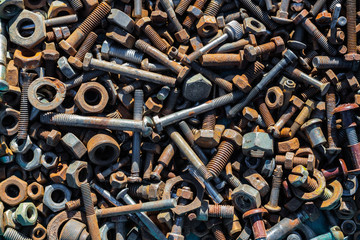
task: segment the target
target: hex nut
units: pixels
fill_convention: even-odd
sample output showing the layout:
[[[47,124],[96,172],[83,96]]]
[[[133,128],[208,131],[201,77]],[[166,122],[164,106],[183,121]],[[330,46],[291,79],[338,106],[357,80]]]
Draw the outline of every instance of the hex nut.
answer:
[[[66,78],[73,78],[76,74],[76,73],[72,67],[69,63],[66,57],[64,56],[63,56],[58,59],[57,63],[60,70]]]
[[[251,209],[260,207],[261,203],[261,197],[259,192],[254,188],[249,185],[245,184],[242,184],[242,185],[234,189],[231,196],[233,204],[235,208],[242,212],[245,212]]]
[[[50,179],[54,182],[57,183],[64,183],[62,182],[66,181],[66,174],[68,167],[69,166],[65,163],[59,163],[57,166],[57,168],[52,170],[49,175]]]
[[[26,48],[31,49],[34,47],[46,38],[46,31],[45,22],[43,18],[40,14],[37,14],[27,10],[23,10],[18,16],[10,20],[9,25],[9,29],[10,41],[18,45]],[[35,27],[33,34],[31,36],[25,37],[22,36],[19,31],[19,26],[26,21],[30,21],[34,23]]]
[[[44,168],[49,170],[55,168],[58,164],[59,159],[57,155],[55,153],[51,152],[45,152],[41,157],[40,162],[41,160],[41,164]]]
[[[96,134],[88,141],[87,146],[89,160],[96,165],[105,166],[117,160],[120,154],[120,147],[116,140],[112,137],[106,134]]]
[[[24,4],[23,0],[0,0],[0,14],[1,18],[5,19],[9,19],[13,17],[19,13],[23,8],[24,10]]]
[[[214,16],[207,16],[205,15],[200,18],[196,26],[198,34],[202,37],[210,37],[214,35],[218,32],[218,27],[216,19]]]
[[[177,41],[181,43],[184,43],[189,41],[190,37],[185,29],[181,29],[181,30],[175,33],[174,35]]]
[[[18,121],[20,116],[20,112],[12,108],[5,108],[0,114],[0,133],[5,135],[7,136],[11,136],[17,133],[18,129]]]
[[[275,53],[280,53],[284,51],[285,49],[285,45],[284,41],[280,36],[276,36],[276,37],[270,39],[270,41],[275,43],[276,47]]]
[[[126,14],[122,11],[114,8],[112,8],[110,13],[107,18],[107,20],[111,23],[115,24],[122,28],[128,32],[133,32],[135,26],[135,22]]]
[[[16,49],[14,53],[14,65],[20,68],[34,69],[40,67],[42,62],[42,53],[40,50],[36,49],[32,49],[20,48],[21,49]]]
[[[258,112],[254,109],[249,107],[244,107],[243,111],[242,112],[242,113],[244,117],[245,118],[250,121],[255,121],[257,120],[259,116]]]
[[[51,211],[56,212],[60,211],[64,209],[65,209],[65,203],[71,200],[71,192],[65,185],[59,184],[52,184],[45,187],[43,202]]]
[[[22,226],[31,226],[35,224],[37,220],[38,216],[38,214],[36,206],[31,202],[27,202],[25,203],[21,203],[17,208],[15,212],[15,216],[16,222],[20,224]]]
[[[27,198],[27,194],[26,190],[28,185],[27,182],[24,181],[14,175],[13,175],[0,183],[0,190],[2,193],[0,196],[1,201],[2,201],[10,206],[16,206],[22,202]]]
[[[72,153],[72,155],[76,157],[76,159],[80,159],[87,151],[87,149],[83,143],[72,133],[67,133],[66,135],[62,137],[61,141],[62,145]]]
[[[127,183],[127,177],[123,172],[119,171],[116,172],[110,175],[110,177],[109,181],[111,186],[115,189],[122,189],[126,187]]]
[[[42,226],[39,222],[33,229],[31,233],[31,236],[33,240],[43,240],[45,239],[47,234],[46,235],[47,231],[46,229],[43,225]]]
[[[209,95],[212,87],[212,83],[201,74],[199,73],[187,79],[183,85],[183,92],[182,90],[183,95],[187,100],[195,102],[207,98]]]
[[[292,104],[298,108],[299,109],[301,109],[303,107],[304,103],[301,99],[295,96],[292,96],[290,100]]]
[[[197,18],[198,19],[202,17],[203,15],[203,14],[202,10],[195,6],[191,5],[192,6],[189,6],[187,10],[188,14],[190,14]]]
[[[75,161],[69,165],[66,172],[66,181],[68,186],[72,188],[80,188],[80,185],[88,181],[91,175],[90,176],[90,172],[88,169],[88,163],[83,161]]]
[[[46,144],[48,144],[50,146],[54,147],[60,142],[61,138],[61,132],[60,132],[56,130],[52,129],[46,138]]]
[[[12,152],[17,153],[23,154],[27,152],[31,147],[33,143],[32,142],[29,136],[28,136],[26,140],[26,141],[19,142],[17,137],[15,137],[11,140],[10,144],[10,148]],[[19,144],[20,142],[20,146]]]
[[[74,99],[74,101],[77,107],[84,113],[100,113],[103,111],[107,104],[109,99],[109,95],[104,86],[97,82],[90,82],[86,83],[82,83]]]
[[[41,200],[44,195],[44,188],[41,184],[37,182],[32,182],[34,183],[29,184],[27,188],[27,191],[28,197],[34,201]]]
[[[265,101],[266,105],[270,108],[268,109],[276,109],[281,108],[284,102],[284,96],[283,92],[280,88],[280,87],[275,86],[268,89],[266,94]]]
[[[41,162],[40,160],[42,153],[42,151],[37,145],[33,144],[29,150],[26,154],[16,154],[16,158],[15,159],[18,165],[22,168],[27,171],[31,171],[41,166]],[[31,153],[33,154],[28,154]]]

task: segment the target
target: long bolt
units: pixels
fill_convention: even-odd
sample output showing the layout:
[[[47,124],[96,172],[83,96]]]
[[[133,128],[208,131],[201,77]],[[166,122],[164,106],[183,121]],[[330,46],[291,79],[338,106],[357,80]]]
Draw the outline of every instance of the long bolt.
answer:
[[[277,63],[267,74],[249,93],[241,102],[232,107],[228,113],[228,117],[233,117],[252,101],[253,99],[257,97],[260,92],[289,64],[297,59],[297,57],[291,50],[287,50],[284,54],[284,58]]]
[[[111,6],[105,1],[101,3],[100,3],[82,23],[66,40],[62,40],[59,44],[60,47],[67,53],[73,57],[76,53],[76,49],[93,29],[98,25],[99,25],[101,21],[111,10]]]
[[[65,126],[80,127],[102,129],[108,129],[116,131],[123,131],[125,130],[139,132],[143,132],[146,136],[146,131],[150,129],[144,127],[143,121],[139,120],[139,121],[124,119],[113,119],[105,117],[79,116],[81,115],[68,114],[54,113],[49,112],[47,113],[40,114],[40,122],[46,124]]]
[[[244,94],[238,91],[236,91],[225,95],[206,102],[195,107],[190,108],[182,110],[160,118],[157,116],[153,117],[154,126],[156,127],[157,131],[161,132],[165,127],[173,124],[182,120],[184,120],[193,116],[201,114],[214,109],[218,108],[236,101],[240,99],[243,95]]]
[[[313,6],[309,13],[310,13],[311,16],[316,17],[316,16],[320,11],[326,2],[326,0],[317,0]]]
[[[329,55],[334,56],[338,53],[337,52],[335,48],[331,45],[329,43],[327,39],[311,21],[307,16],[309,12],[308,11],[304,9],[297,15],[293,21],[297,26],[297,24],[301,24],[304,29],[312,36],[315,38],[315,39],[319,44]]]
[[[129,182],[139,182],[141,181],[140,174],[141,159],[140,154],[141,138],[141,134],[139,133],[135,133],[133,134],[132,155],[131,172],[131,176],[128,178]],[[133,116],[134,120],[141,120],[143,115],[143,111],[144,97],[143,91],[141,89],[137,89],[136,91],[135,89],[134,100],[134,112]]]
[[[357,66],[355,63],[356,62],[350,62],[346,61],[341,58],[337,57],[321,56],[317,56],[313,58],[312,63],[313,66],[318,69],[351,69]]]
[[[277,165],[274,171],[272,181],[272,187],[270,195],[270,199],[268,203],[264,206],[268,211],[273,212],[277,212],[281,210],[281,206],[280,208],[278,205],[280,190],[282,179],[283,172],[282,167],[281,165]]]
[[[187,158],[196,169],[201,175],[204,179],[208,180],[212,178],[212,174],[208,171],[203,163],[192,149],[188,144],[185,139],[181,136],[179,132],[178,132],[172,127],[168,127],[166,130],[171,139],[172,139],[179,149]]]
[[[82,196],[82,197],[85,209],[87,223],[88,229],[91,239],[96,240],[101,240],[100,231],[97,219],[95,212],[94,206],[91,195],[90,184],[88,183],[84,183],[80,185]]]
[[[345,56],[345,60],[348,61],[359,61],[360,59],[360,54],[357,53],[357,45],[356,20],[357,16],[356,11],[356,6],[357,8],[356,2],[358,1],[354,0],[347,0],[346,3],[346,8],[347,28],[347,46],[348,52]]]
[[[60,25],[65,25],[73,23],[75,23],[78,21],[78,17],[76,14],[72,14],[70,15],[62,16],[48,19],[44,20],[45,25],[46,27],[50,27]],[[35,24],[27,24],[21,26],[21,31],[31,30],[35,28]]]
[[[142,203],[131,205],[114,207],[102,209],[97,209],[96,212],[96,216],[99,218],[113,217],[115,216],[124,215],[130,213],[144,212],[151,211],[158,211],[165,210],[176,207],[177,203],[176,199],[164,199],[166,200],[161,200]],[[123,194],[123,192],[128,190],[129,189],[124,189],[119,193]]]
[[[336,129],[336,118],[333,113],[332,113],[336,106],[336,101],[335,90],[333,86],[331,86],[327,94],[326,95],[326,109],[327,123],[328,143],[328,147],[325,151],[331,155],[336,155],[342,150],[336,144],[337,140]]]
[[[170,77],[163,75],[142,70],[113,63],[105,61],[94,59],[91,53],[87,53],[84,58],[83,67],[86,72],[92,68],[103,71],[107,72],[111,72],[117,74],[121,74],[125,76],[150,82],[162,85],[166,85],[171,87],[175,86],[176,80],[175,78]]]

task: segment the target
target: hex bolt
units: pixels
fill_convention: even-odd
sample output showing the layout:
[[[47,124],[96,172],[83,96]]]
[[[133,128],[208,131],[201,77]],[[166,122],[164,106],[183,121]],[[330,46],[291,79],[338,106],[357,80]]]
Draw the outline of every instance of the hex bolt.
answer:
[[[294,67],[290,66],[284,70],[291,75],[290,76],[294,79],[313,86],[320,91],[322,96],[326,94],[330,86],[330,84],[329,82],[323,83],[306,74],[300,70]]]
[[[176,131],[173,127],[168,127],[166,130],[168,134],[172,140],[177,146],[179,149],[187,158],[205,180],[209,180],[213,177],[209,171],[207,169],[203,163],[181,135],[180,133]]]
[[[336,106],[336,98],[334,88],[332,85],[329,89],[328,93],[326,95],[326,106],[327,126],[327,133],[328,139],[327,137],[328,146],[326,149],[326,153],[331,155],[329,156],[336,156],[341,150],[342,149],[338,147],[336,143],[338,141],[336,133],[336,118],[332,113]]]
[[[175,32],[175,37],[180,43],[184,43],[188,42],[190,38],[188,34],[179,21],[176,16],[174,9],[173,9],[169,0],[160,0],[160,2],[168,16],[169,21],[172,23],[176,33]]]
[[[345,56],[345,60],[348,61],[359,61],[360,59],[360,54],[357,53],[357,44],[356,23],[356,0],[347,0],[346,3],[346,17],[348,21],[347,22],[347,46],[348,52]]]
[[[35,78],[36,74],[32,73],[22,72],[21,74],[23,81],[21,94],[20,109],[20,115],[18,125],[18,132],[17,136],[19,140],[23,140],[27,139],[28,135],[29,114],[28,88],[30,84],[33,79]]]
[[[263,98],[264,97],[260,97],[255,99],[255,104],[258,108],[261,116],[265,123],[267,128],[269,128],[271,126],[275,125],[275,122]]]
[[[186,28],[189,29],[191,29],[194,23],[197,18],[197,17],[190,13],[188,13],[184,20],[182,25]],[[196,0],[193,6],[194,7],[200,10],[202,10],[205,5],[207,1],[208,0]]]
[[[141,160],[140,153],[141,137],[140,133],[134,133],[133,137],[132,150],[131,176],[128,179],[129,182],[141,182],[140,173]],[[135,89],[134,100],[134,112],[133,116],[134,120],[142,120],[143,113],[144,95],[142,90],[141,89],[137,89],[136,91]]]
[[[252,88],[251,83],[256,79],[261,76],[265,67],[263,64],[258,61],[256,61],[252,63],[251,64],[242,75],[236,75],[232,80],[235,85],[242,91],[245,93],[248,93]]]
[[[224,2],[224,0],[211,0],[208,5],[204,13],[204,15],[209,16],[216,16],[218,13],[220,9]]]
[[[96,33],[92,32],[90,32],[81,45],[78,51],[75,56],[70,56],[68,60],[69,63],[75,67],[79,69],[82,69],[83,64],[82,63],[86,53],[90,51],[92,46],[93,46],[98,36]]]
[[[307,100],[304,105],[304,106],[296,118],[291,126],[290,130],[291,132],[291,136],[295,136],[296,133],[299,128],[304,124],[306,120],[310,118],[311,112],[314,110],[315,106],[315,102],[311,100]]]
[[[279,24],[283,25],[291,23],[293,21],[290,19],[288,19],[288,14],[289,16],[288,10],[290,2],[290,0],[282,0],[281,3],[280,7],[275,17],[273,15],[272,20]]]
[[[287,50],[284,54],[284,58],[277,63],[267,74],[249,93],[242,101],[231,108],[228,113],[227,112],[228,117],[233,117],[246,106],[268,85],[280,72],[282,70],[289,64],[297,59],[297,57],[291,50]]]
[[[360,143],[359,143],[356,131],[356,125],[353,121],[353,111],[359,107],[357,104],[353,104],[349,103],[350,104],[342,104],[335,108],[332,113],[335,114],[335,113],[339,113],[341,114],[342,122],[342,127],[345,129],[350,148],[351,150],[352,156],[351,160],[354,168],[359,170],[360,166],[360,155],[358,154],[360,150]]]
[[[81,0],[70,0],[68,1],[72,8],[76,11],[81,10],[79,9],[83,8],[83,4],[82,4]]]
[[[324,50],[331,56],[335,56],[337,53],[336,49],[331,45],[329,43],[327,39],[318,29],[311,21],[308,17],[307,17],[309,13],[308,11],[304,9],[293,19],[293,21],[296,25],[301,24],[301,25],[309,34],[315,38],[315,39]]]
[[[170,142],[164,149],[157,162],[157,164],[154,169],[151,173],[151,179],[153,180],[160,181],[161,177],[161,174],[164,168],[168,167],[169,164],[175,153],[177,148],[175,144],[172,142]]]
[[[156,239],[165,240],[167,239],[163,233],[160,230],[148,216],[143,212],[138,212],[140,213],[135,213],[139,218],[145,225],[150,231],[149,231]],[[133,205],[137,203],[132,199],[130,195],[125,192],[125,194],[118,194],[117,199],[121,199],[120,198],[128,205]]]
[[[184,14],[190,5],[192,1],[193,0],[180,0],[180,1],[176,8],[175,9],[175,13],[176,13],[181,16]]]
[[[175,86],[176,79],[171,77],[138,69],[132,68],[134,67],[129,67],[105,61],[94,59],[91,53],[87,53],[84,59],[83,66],[84,70],[88,70],[92,68],[103,71],[110,72],[133,78],[137,78],[146,81],[158,84],[166,85],[171,87]]]
[[[239,0],[240,3],[245,6],[246,10],[247,9],[258,19],[271,30],[275,30],[277,28],[277,24],[271,20],[271,18],[268,14],[268,13],[264,11],[257,5],[250,0]]]
[[[177,74],[178,74],[177,78],[179,81],[183,81],[190,71],[189,67],[183,66],[182,66],[178,63],[169,59],[167,55],[161,52],[157,49],[153,47],[149,44],[142,40],[137,40],[135,44],[135,47],[152,57],[161,63],[166,66],[172,71]]]
[[[303,106],[304,102],[295,96],[294,96],[292,102],[291,100],[292,103],[288,108],[281,116],[275,124],[274,126],[270,126],[268,129],[268,132],[272,134],[273,134],[274,137],[280,137],[280,132],[281,130],[285,125],[288,122],[298,109],[301,109]]]
[[[313,6],[312,7],[309,13],[310,13],[311,16],[316,17],[317,15],[321,10],[325,4],[326,2],[326,0],[317,0]]]
[[[140,18],[142,15],[142,0],[134,0],[134,17],[136,18]]]
[[[17,230],[14,229],[10,227],[7,227],[3,235],[4,239],[7,240],[30,240],[32,239],[25,236],[25,235]]]
[[[160,118],[157,116],[153,117],[153,119],[148,121],[153,123],[154,127],[160,132],[166,127],[177,122],[184,120],[193,116],[201,114],[206,112],[223,106],[231,103],[241,98],[243,94],[240,92],[236,91],[214,99],[206,102],[195,107],[188,108],[168,115]]]
[[[220,173],[226,165],[230,158],[237,148],[241,146],[242,136],[234,130],[228,129],[224,131],[223,136],[224,140],[219,144],[218,150],[216,154],[210,161],[206,166],[209,172],[215,177],[215,176],[219,176]]]
[[[150,25],[151,23],[151,19],[148,17],[144,17],[137,21],[136,26],[146,34],[146,35],[155,46],[158,49],[162,52],[166,52],[169,49],[170,45],[163,39],[161,37],[154,28]]]
[[[243,37],[244,31],[243,27],[239,22],[235,21],[231,21],[225,26],[224,31],[223,29],[224,34],[214,40],[201,48],[193,52],[189,55],[184,57],[182,61],[188,64],[190,64],[199,58],[203,55],[219,45],[228,39],[232,41],[237,40],[238,40]]]
[[[96,26],[100,24],[101,20],[111,11],[111,6],[105,1],[99,4],[91,13],[81,24],[66,40],[62,40],[59,44],[60,47],[67,53],[73,57],[76,53],[76,49],[88,35]]]
[[[279,207],[278,205],[280,190],[282,180],[283,172],[282,167],[281,165],[277,165],[274,170],[273,175],[272,182],[272,186],[270,195],[270,199],[268,203],[264,206],[269,212],[279,212],[281,209],[280,205]]]
[[[247,60],[252,62],[256,60],[257,57],[263,55],[268,54],[272,52],[280,53],[285,50],[285,44],[283,40],[280,36],[278,36],[271,39],[270,38],[270,42],[258,46],[254,46],[250,45],[245,46],[244,51],[245,57]]]
[[[313,66],[318,69],[350,69],[355,68],[355,70],[358,66],[358,64],[356,62],[346,61],[341,58],[337,57],[321,56],[317,56],[313,58],[312,63]]]
[[[179,124],[179,126],[181,130],[185,136],[186,140],[189,142],[191,147],[195,152],[204,164],[206,164],[208,163],[208,159],[206,155],[203,151],[201,147],[195,143],[195,139],[193,132],[185,121],[181,121]]]
[[[163,200],[153,201],[150,202],[142,203],[131,205],[114,207],[102,209],[97,209],[96,212],[96,216],[99,218],[113,217],[116,216],[139,212],[156,211],[166,210],[172,208],[176,207],[177,203],[176,199],[167,199]],[[129,190],[127,189],[122,189],[119,194],[123,194]]]
[[[262,217],[262,215],[268,211],[262,208],[257,208],[248,211],[243,214],[243,219],[249,218],[249,220],[252,226],[252,229],[254,237],[255,240],[262,240],[267,239],[266,229]]]
[[[299,157],[295,156],[295,154],[291,152],[287,152],[286,155],[276,155],[275,158],[275,163],[278,164],[284,165],[285,169],[292,169],[293,166],[301,165],[306,166],[310,169],[310,168],[309,164],[313,165],[310,167],[314,167],[315,165],[314,155],[310,154],[308,157],[308,158],[303,157]]]
[[[104,129],[108,129],[117,131],[122,130],[126,130],[138,132],[142,132],[145,136],[150,134],[146,132],[150,129],[143,125],[143,121],[139,121],[123,119],[112,119],[104,117],[83,116],[72,114],[64,114],[47,112],[47,113],[40,114],[40,122],[46,124],[65,126],[82,127],[89,128]]]
[[[100,232],[96,214],[95,211],[94,206],[91,195],[90,184],[88,183],[82,183],[80,187],[82,195],[82,197],[85,209],[87,223],[88,229],[91,239],[101,240]]]
[[[44,20],[45,26],[48,27],[56,26],[61,25],[65,25],[75,23],[78,21],[78,16],[75,14],[71,14],[69,15],[63,16],[51,18]],[[35,28],[35,24],[27,24],[21,26],[21,31],[31,30]]]
[[[56,47],[54,43],[45,43],[46,47],[45,48],[42,52],[42,58],[44,59],[45,65],[45,72],[46,76],[50,76],[53,77],[55,72],[56,67],[56,63],[59,58],[60,54],[59,53],[56,49]]]

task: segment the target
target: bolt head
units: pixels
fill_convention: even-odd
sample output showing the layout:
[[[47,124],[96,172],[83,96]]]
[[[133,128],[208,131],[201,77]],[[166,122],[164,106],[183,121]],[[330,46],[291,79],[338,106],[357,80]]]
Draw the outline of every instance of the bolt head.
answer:
[[[276,36],[276,37],[270,39],[270,41],[275,43],[276,47],[276,51],[274,52],[279,53],[280,53],[284,51],[285,49],[285,45],[284,41],[280,36]]]
[[[242,112],[243,116],[248,120],[250,121],[254,121],[259,118],[258,112],[254,109],[249,107],[245,107]]]
[[[49,146],[53,146],[54,147],[60,142],[61,138],[61,132],[58,131],[53,129],[54,130],[51,130],[47,137],[46,142]]]
[[[221,135],[222,134],[217,134],[214,130],[210,130],[200,129],[200,130],[196,132],[194,136],[194,140],[196,144],[203,148],[212,148],[216,147],[220,143]]]
[[[294,24],[296,24],[296,25],[302,22],[302,20],[304,20],[307,16],[310,13],[305,9],[303,9],[293,20]]]
[[[83,64],[79,59],[72,56],[71,55],[68,59],[69,64],[71,64],[73,66],[78,69],[82,69],[83,65]]]
[[[236,131],[231,129],[226,129],[223,133],[223,134],[222,138],[227,141],[232,141],[236,147],[241,147],[242,143],[242,139],[243,139],[242,135]]]
[[[58,60],[60,55],[58,51],[53,49],[46,49],[42,51],[42,56],[44,60],[56,61]]]
[[[308,178],[309,174],[307,170],[304,166],[300,165],[299,165],[295,167],[294,167],[291,173],[288,177],[288,181],[295,187],[299,187],[306,182],[307,178]]]
[[[59,45],[65,52],[71,56],[74,56],[77,52],[67,41],[63,40],[61,41],[60,41]]]
[[[244,51],[245,57],[249,62],[254,62],[256,60],[257,54],[255,47],[251,45],[247,45],[244,47]]]
[[[146,26],[151,23],[151,19],[148,17],[144,17],[140,19],[136,22],[136,28],[139,30],[143,29]]]
[[[85,71],[89,71],[90,69],[90,64],[91,60],[93,57],[91,53],[86,53],[86,54],[83,61],[83,68]]]

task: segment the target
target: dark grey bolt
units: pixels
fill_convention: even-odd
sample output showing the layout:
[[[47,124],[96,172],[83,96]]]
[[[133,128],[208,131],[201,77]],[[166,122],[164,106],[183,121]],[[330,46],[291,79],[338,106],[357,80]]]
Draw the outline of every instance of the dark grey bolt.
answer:
[[[135,213],[147,227],[150,231],[150,232],[155,238],[156,239],[167,240],[167,238],[165,236],[154,223],[144,212],[139,212],[141,213]],[[125,203],[129,205],[133,205],[137,203],[132,199],[130,195],[126,193],[126,194],[121,195],[120,193],[117,197],[117,199],[121,198]]]
[[[106,40],[102,43],[101,49],[101,53],[102,57],[107,60],[111,57],[115,57],[132,63],[141,64],[142,61],[144,57],[143,53],[134,49],[130,49],[117,46]]]
[[[143,121],[139,120],[138,121],[125,119],[116,119],[104,117],[83,116],[71,114],[67,114],[55,113],[48,112],[40,114],[40,122],[46,124],[65,126],[80,127],[100,129],[108,129],[118,131],[122,131],[126,130],[130,131],[141,132],[146,136],[150,135],[152,131],[149,127],[144,126]]]
[[[83,63],[83,67],[85,71],[89,71],[92,68],[100,70],[117,74],[121,74],[124,76],[133,78],[162,85],[172,86],[171,87],[175,86],[176,78],[174,78],[163,75],[142,70],[113,63],[105,61],[94,59],[91,53],[86,53]]]
[[[185,109],[168,115],[160,118],[156,116],[151,120],[147,119],[160,133],[165,127],[186,119],[214,109],[218,108],[236,101],[240,99],[243,95],[243,93],[239,91],[234,91],[236,92],[229,93],[225,95],[206,102],[197,106],[190,108]]]
[[[140,171],[141,159],[140,154],[141,136],[139,132],[133,134],[132,156],[131,172],[131,176],[128,178],[130,182],[140,182],[141,180],[140,175]],[[141,89],[137,89],[136,91],[135,89],[134,100],[134,112],[133,116],[134,120],[142,120],[143,112],[144,95],[142,90]]]
[[[287,50],[284,54],[284,55],[283,59],[278,62],[266,75],[248,94],[245,99],[244,99],[239,103],[234,106],[228,113],[228,117],[233,117],[246,106],[254,99],[255,99],[262,90],[288,65],[296,60],[297,60],[297,56],[290,50]]]
[[[316,16],[320,11],[326,2],[326,0],[317,0],[313,6],[309,13],[314,17],[316,17]]]

